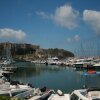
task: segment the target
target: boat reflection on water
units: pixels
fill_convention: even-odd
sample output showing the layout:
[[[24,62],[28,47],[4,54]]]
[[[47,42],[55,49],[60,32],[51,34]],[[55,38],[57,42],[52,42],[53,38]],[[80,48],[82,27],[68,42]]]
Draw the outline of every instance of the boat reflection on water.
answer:
[[[47,66],[39,64],[34,65],[36,64],[30,64],[29,62],[27,66],[27,62],[23,68],[23,65],[19,66],[16,71],[17,72],[13,74],[13,77],[16,77],[16,75],[18,79],[18,77],[21,78],[35,76],[40,76],[42,73],[47,72],[51,72],[52,74],[52,72],[56,73],[62,70],[63,70],[64,66],[63,68],[58,68],[60,67],[55,65],[53,66],[49,65]]]

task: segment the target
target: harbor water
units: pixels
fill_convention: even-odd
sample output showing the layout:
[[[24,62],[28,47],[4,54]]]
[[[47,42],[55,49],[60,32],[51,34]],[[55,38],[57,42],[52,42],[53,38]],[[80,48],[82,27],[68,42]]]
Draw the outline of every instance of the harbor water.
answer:
[[[86,75],[82,74],[84,72],[80,71],[75,71],[74,69],[66,67],[66,66],[49,65],[41,64],[35,64],[28,62],[19,62],[17,63],[16,64],[16,65],[18,68],[16,72],[11,75],[11,79],[14,80],[19,81],[23,83],[29,83],[33,85],[34,87],[39,88],[37,87],[41,88],[45,86],[51,89],[57,90],[59,89],[63,91],[64,92],[71,93],[73,90],[83,88],[84,85],[88,87],[100,87],[100,75],[94,74],[90,75]]]

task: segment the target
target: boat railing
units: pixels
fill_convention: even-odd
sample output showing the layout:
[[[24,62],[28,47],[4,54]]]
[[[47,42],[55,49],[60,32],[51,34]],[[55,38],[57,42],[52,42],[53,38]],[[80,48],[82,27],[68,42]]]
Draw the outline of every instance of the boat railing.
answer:
[[[10,90],[10,84],[7,82],[3,83],[5,84],[0,84],[0,90]]]
[[[96,87],[92,87],[90,88],[89,89],[88,87],[87,92],[94,91],[100,91],[100,88]]]

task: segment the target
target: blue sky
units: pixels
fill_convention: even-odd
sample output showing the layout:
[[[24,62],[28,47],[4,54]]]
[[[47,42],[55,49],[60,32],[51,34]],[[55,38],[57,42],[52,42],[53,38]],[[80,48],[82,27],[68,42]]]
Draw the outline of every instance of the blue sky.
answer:
[[[29,43],[33,44],[40,45],[41,48],[60,48],[74,52],[77,55],[97,55],[99,54],[100,30],[100,0],[0,0],[0,42],[5,42],[7,41],[21,43]]]

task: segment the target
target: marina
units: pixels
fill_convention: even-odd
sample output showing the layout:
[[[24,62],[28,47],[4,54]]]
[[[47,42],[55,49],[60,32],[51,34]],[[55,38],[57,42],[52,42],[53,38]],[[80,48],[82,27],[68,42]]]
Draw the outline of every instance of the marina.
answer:
[[[0,90],[0,95],[7,95],[7,94],[12,97],[13,95],[13,98],[20,98],[28,100],[77,100],[74,98],[78,98],[84,100],[94,100],[98,98],[99,100],[100,96],[100,74],[99,70],[95,73],[91,73],[83,70],[77,71],[72,67],[66,66],[56,65],[36,64],[29,62],[16,62],[15,64],[17,67],[16,72],[15,72],[11,74],[10,72],[10,76],[9,78],[11,79],[8,83],[7,80],[1,85]],[[13,80],[15,81],[10,81]],[[9,91],[10,88],[10,93]],[[8,74],[7,72],[6,74]],[[4,79],[3,77],[2,79]],[[0,82],[2,82],[1,80]]]
[[[100,87],[99,82],[100,84],[100,75],[98,74],[93,74],[85,75],[83,71],[76,71],[72,68],[66,67],[68,66],[65,66],[61,67],[63,66],[51,65],[35,64],[28,62],[18,62],[20,63],[16,63],[16,64],[18,67],[17,71],[11,75],[11,79],[13,80],[15,79],[22,82],[26,83],[30,83],[31,84],[35,87],[37,87],[41,88],[45,86],[51,89],[57,90],[59,89],[63,91],[64,92],[66,92],[71,93],[73,90],[83,88],[84,84],[85,85],[88,87]]]
[[[100,100],[100,0],[0,0],[0,100]]]
[[[51,57],[53,58],[49,58],[46,60],[31,60],[17,61],[6,63],[4,62],[8,62],[6,58],[0,65],[0,72],[1,76],[0,81],[0,95],[3,96],[8,96],[10,97],[23,99],[30,100],[75,100],[76,97],[83,100],[95,100],[95,98],[100,98],[99,95],[100,90],[99,92],[100,84],[99,86],[100,80],[100,70],[99,72],[100,67],[99,65],[100,61],[98,57],[97,58],[93,57],[89,58],[70,57],[66,59],[62,60],[60,60],[56,57]],[[93,91],[92,95],[91,92],[90,93],[90,94],[83,95],[89,90],[87,89],[92,89],[90,88],[94,87],[98,88],[91,91]],[[90,95],[91,94],[91,95],[91,99],[88,95]],[[9,58],[9,62],[10,60],[12,58]],[[81,93],[84,92],[83,94]],[[92,96],[93,94],[93,98]]]
[[[100,89],[99,91],[100,85],[99,86],[100,80],[100,74],[99,70],[100,66],[99,65],[100,61],[98,57],[97,58],[93,57],[89,58],[84,58],[70,57],[66,59],[62,60],[60,60],[56,57],[51,57],[53,58],[49,58],[46,60],[32,60],[16,61],[12,62],[10,59],[12,59],[13,58],[9,58],[9,59],[10,62],[8,64],[8,59],[6,59],[0,65],[0,72],[1,76],[0,81],[0,95],[3,96],[3,95],[6,96],[28,100],[77,100],[74,98],[85,100],[95,100],[97,97],[99,100]],[[86,94],[87,91],[93,87],[94,87],[98,88],[93,90],[92,89],[93,93],[90,91],[88,95],[88,93]],[[91,95],[91,98],[88,96]]]

